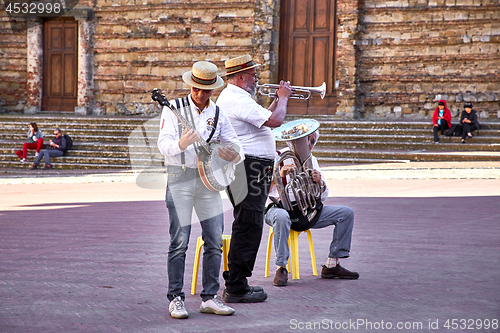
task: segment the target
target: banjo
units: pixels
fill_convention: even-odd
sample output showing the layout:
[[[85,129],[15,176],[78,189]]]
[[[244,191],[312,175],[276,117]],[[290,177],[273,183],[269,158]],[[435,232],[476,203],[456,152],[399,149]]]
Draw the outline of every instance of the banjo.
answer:
[[[225,147],[221,144],[216,142],[207,143],[200,134],[185,118],[178,109],[172,108],[168,100],[158,89],[154,89],[151,94],[152,100],[157,102],[162,106],[167,106],[177,117],[184,127],[192,131],[198,135],[199,139],[195,144],[197,144],[198,152],[197,156],[198,160],[198,170],[202,181],[207,188],[212,191],[223,191],[235,178],[235,166],[234,162],[223,161],[217,154],[218,149]]]

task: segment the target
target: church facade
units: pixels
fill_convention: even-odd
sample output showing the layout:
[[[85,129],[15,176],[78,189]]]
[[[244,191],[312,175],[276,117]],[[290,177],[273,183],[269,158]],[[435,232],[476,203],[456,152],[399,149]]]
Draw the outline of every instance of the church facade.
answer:
[[[168,97],[175,98],[190,92],[180,77],[197,60],[213,61],[223,75],[225,60],[248,53],[261,65],[259,69],[259,83],[277,83],[281,80],[289,80],[294,86],[318,87],[325,81],[327,91],[323,100],[315,93],[310,100],[295,100],[290,103],[289,113],[328,116],[334,119],[429,119],[439,99],[445,99],[455,116],[463,107],[463,101],[471,101],[482,119],[500,119],[500,5],[497,0],[203,0],[95,0],[65,1],[66,6],[58,15],[44,11],[23,15],[22,8],[13,6],[27,1],[7,0],[0,9],[0,112],[37,113],[43,111],[64,111],[84,115],[150,115],[158,113],[159,108],[151,102],[150,91],[159,87]],[[60,0],[47,0],[42,3],[58,4]],[[265,105],[270,99],[261,96]]]

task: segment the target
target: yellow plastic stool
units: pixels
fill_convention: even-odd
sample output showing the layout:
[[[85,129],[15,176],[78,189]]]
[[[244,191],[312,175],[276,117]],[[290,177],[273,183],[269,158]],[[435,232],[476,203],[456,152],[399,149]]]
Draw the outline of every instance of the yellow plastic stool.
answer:
[[[191,294],[194,295],[196,294],[197,286],[198,273],[201,254],[201,250],[204,243],[201,235],[197,239],[193,273],[192,279]],[[224,271],[228,271],[228,255],[230,244],[231,239],[231,235],[222,235],[222,251],[223,251],[222,255],[223,257]]]
[[[292,263],[292,279],[299,279],[299,267],[298,244],[298,237],[301,232],[293,230],[290,230],[288,242],[290,252],[290,256],[288,260],[287,269],[290,273],[290,258]],[[317,277],[317,270],[314,250],[312,236],[310,230],[302,231],[307,233],[308,237],[309,247],[312,266],[313,275]],[[271,250],[273,238],[273,229],[271,226],[268,239],[266,260],[265,271],[265,277],[269,277],[269,270],[270,264]]]

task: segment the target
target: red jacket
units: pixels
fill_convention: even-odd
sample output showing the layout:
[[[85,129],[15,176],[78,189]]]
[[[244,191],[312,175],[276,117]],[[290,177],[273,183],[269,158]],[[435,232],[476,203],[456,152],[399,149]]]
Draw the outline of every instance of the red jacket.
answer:
[[[452,127],[451,122],[451,113],[449,109],[447,107],[446,102],[445,100],[441,100],[438,102],[443,102],[444,104],[444,110],[443,117],[446,121],[448,125],[448,129]],[[437,107],[434,112],[432,119],[433,123],[433,125],[437,125],[437,123],[439,115],[439,107]]]

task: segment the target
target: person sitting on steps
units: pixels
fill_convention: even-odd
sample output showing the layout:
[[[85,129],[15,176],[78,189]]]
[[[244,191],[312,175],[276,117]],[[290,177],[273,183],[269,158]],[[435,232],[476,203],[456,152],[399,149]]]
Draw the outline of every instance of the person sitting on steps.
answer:
[[[480,125],[477,119],[477,112],[472,109],[472,103],[467,101],[464,105],[464,110],[461,115],[460,122],[462,129],[462,137],[461,142],[465,144],[465,138],[472,138],[471,132],[479,129]]]
[[[36,170],[42,158],[44,158],[45,164],[43,169],[47,170],[48,169],[52,169],[51,163],[50,161],[50,157],[58,157],[63,156],[64,152],[66,149],[66,140],[62,134],[61,130],[57,127],[54,131],[54,136],[55,136],[54,140],[50,140],[50,144],[51,148],[49,149],[45,149],[41,150],[34,163],[31,168]]]

